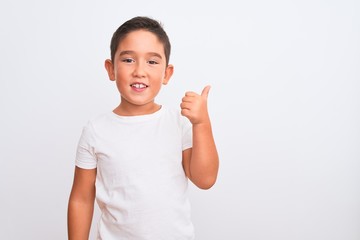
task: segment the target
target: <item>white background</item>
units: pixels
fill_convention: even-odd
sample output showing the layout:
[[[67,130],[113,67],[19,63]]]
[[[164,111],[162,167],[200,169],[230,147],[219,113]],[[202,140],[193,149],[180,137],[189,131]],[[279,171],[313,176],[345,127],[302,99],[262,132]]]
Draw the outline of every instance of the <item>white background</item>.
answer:
[[[118,103],[118,93],[113,82],[108,81],[103,62],[110,55],[109,44],[112,34],[119,25],[131,17],[142,15],[153,17],[163,22],[173,45],[171,61],[175,66],[175,73],[169,85],[163,88],[157,102],[176,108],[184,92],[190,90],[200,92],[207,83],[212,85],[209,97],[209,107],[221,162],[221,166],[217,183],[209,192],[190,187],[194,223],[198,240],[244,239],[249,240],[360,240],[360,2],[355,0],[256,1],[76,1],[72,0],[54,1],[5,1],[0,2],[0,157],[1,163],[0,186],[0,239],[17,239],[66,239],[66,219],[67,203],[73,176],[75,148],[83,126],[90,118],[113,109]]]

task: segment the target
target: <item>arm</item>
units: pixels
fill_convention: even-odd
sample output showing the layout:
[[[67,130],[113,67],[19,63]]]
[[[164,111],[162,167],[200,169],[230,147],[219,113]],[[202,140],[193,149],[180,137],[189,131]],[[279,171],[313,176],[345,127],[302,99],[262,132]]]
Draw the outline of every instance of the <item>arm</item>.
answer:
[[[215,184],[219,166],[219,160],[212,132],[211,123],[208,113],[207,106],[207,100],[210,86],[206,86],[201,95],[191,92],[187,92],[182,100],[181,107],[181,114],[189,119],[193,126],[193,148],[183,151],[183,167],[188,178],[197,186],[202,189],[209,189]]]
[[[74,180],[69,200],[68,209],[68,240],[87,240],[89,237],[90,228],[93,215],[95,195],[95,189],[96,169],[91,169],[89,170],[76,167],[75,170]]]

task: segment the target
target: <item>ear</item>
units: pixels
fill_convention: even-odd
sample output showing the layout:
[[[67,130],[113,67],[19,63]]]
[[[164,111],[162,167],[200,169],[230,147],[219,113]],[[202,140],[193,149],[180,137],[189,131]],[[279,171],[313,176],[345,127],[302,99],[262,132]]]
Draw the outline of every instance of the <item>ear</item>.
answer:
[[[166,85],[169,81],[171,77],[173,74],[174,70],[174,66],[170,64],[166,67],[165,72],[164,78],[162,83],[164,84],[162,85]]]
[[[115,77],[114,66],[111,60],[110,59],[106,59],[105,62],[105,67],[106,69],[110,80],[113,81],[115,80]]]

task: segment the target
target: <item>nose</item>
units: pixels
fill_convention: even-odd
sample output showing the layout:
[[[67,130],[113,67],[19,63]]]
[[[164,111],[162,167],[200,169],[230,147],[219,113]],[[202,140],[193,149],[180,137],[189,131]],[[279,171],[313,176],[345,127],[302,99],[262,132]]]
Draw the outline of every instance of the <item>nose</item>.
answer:
[[[144,64],[140,63],[142,62],[137,62],[134,69],[133,73],[134,77],[136,77],[140,78],[144,77],[146,72],[145,71],[144,66],[145,68]]]

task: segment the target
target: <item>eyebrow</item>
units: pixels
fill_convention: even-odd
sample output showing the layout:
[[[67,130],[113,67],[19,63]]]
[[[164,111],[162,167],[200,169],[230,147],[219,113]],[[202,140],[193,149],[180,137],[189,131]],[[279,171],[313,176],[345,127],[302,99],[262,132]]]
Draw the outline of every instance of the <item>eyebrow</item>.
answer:
[[[127,55],[131,55],[136,53],[135,51],[127,50],[123,51],[121,51],[119,55],[120,56]],[[149,52],[145,54],[153,56],[155,56],[161,59],[162,59],[162,57],[159,53],[153,52]]]

